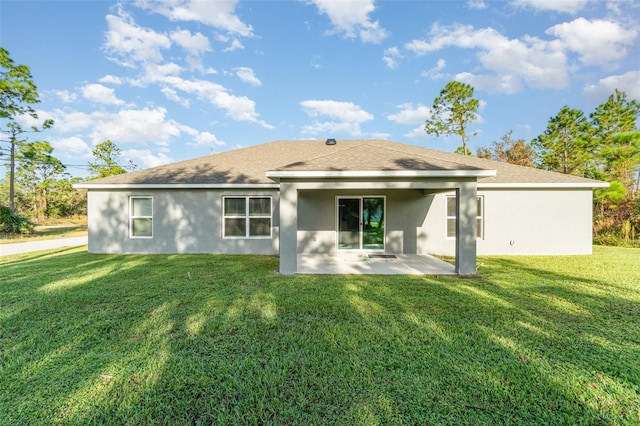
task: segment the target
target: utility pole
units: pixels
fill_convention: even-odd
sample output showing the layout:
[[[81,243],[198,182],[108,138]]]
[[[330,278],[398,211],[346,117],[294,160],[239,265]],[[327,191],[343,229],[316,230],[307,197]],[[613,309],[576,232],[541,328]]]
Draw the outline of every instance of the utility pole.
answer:
[[[15,214],[14,195],[15,168],[15,137],[13,134],[11,139],[10,158],[10,172],[9,195],[9,207],[12,214]]]

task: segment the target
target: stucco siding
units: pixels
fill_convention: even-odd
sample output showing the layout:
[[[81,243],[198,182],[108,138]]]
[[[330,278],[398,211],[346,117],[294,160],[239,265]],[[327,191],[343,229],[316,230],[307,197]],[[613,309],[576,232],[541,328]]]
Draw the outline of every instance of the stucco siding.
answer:
[[[278,191],[179,190],[110,190],[106,191],[90,190],[88,194],[89,253],[175,253],[278,254]],[[270,238],[239,238],[235,239],[223,238],[222,197],[226,196],[241,196],[256,195],[272,197],[272,234]],[[129,227],[129,200],[131,196],[153,196],[153,238],[131,238]]]
[[[430,206],[431,199],[423,196],[422,190],[391,190],[385,189],[373,190],[303,190],[298,193],[298,253],[302,254],[321,253],[336,253],[336,218],[337,210],[336,201],[337,197],[385,196],[385,252],[400,254],[416,254],[422,237],[416,232],[423,223],[426,213]]]
[[[88,198],[89,251],[96,253],[180,253],[279,254],[279,192],[275,190],[159,190],[89,190]],[[483,238],[477,240],[477,254],[482,255],[527,255],[590,254],[592,249],[592,189],[480,189],[477,194],[484,198]],[[336,253],[336,197],[385,196],[385,252],[401,254],[432,254],[454,256],[456,241],[446,235],[446,197],[454,192],[426,194],[421,189],[298,189],[297,214],[297,253]],[[223,238],[223,196],[244,196],[249,195],[270,196],[272,200],[272,238],[257,239],[245,238],[234,239]],[[129,234],[129,200],[131,196],[153,196],[153,238],[131,238]]]
[[[478,191],[478,196],[484,197],[483,238],[477,240],[477,255],[553,255],[592,254],[592,189],[485,189]],[[429,211],[421,231],[427,235],[423,248],[425,253],[453,256],[455,252],[455,240],[446,236],[446,194],[437,194],[434,198],[432,207]]]

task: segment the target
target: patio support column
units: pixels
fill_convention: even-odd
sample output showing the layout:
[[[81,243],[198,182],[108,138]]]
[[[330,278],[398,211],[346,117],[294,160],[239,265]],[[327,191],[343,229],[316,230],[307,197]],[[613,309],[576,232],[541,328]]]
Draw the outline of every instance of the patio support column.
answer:
[[[297,218],[298,190],[294,183],[280,181],[280,199],[279,204],[280,216],[279,247],[280,273],[286,275],[291,275],[297,273]]]
[[[455,263],[456,273],[460,275],[474,275],[477,273],[476,256],[476,229],[477,207],[477,182],[461,182],[457,194],[456,254]]]

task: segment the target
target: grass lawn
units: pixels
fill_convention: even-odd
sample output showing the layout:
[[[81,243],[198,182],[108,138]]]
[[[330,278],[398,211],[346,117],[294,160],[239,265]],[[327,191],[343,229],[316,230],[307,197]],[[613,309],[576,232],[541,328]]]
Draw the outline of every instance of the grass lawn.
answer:
[[[29,234],[10,234],[0,233],[0,244],[5,244],[25,242],[58,238],[79,237],[88,235],[87,226],[82,226],[68,225],[70,226],[54,227],[36,227],[33,233]]]
[[[279,276],[277,257],[190,255],[122,256],[87,254],[84,247],[0,258],[0,423],[4,425],[29,424],[335,424],[339,425],[414,424],[527,424],[616,425],[640,423],[640,249],[595,247],[595,256],[547,257],[481,257],[479,278],[395,276]]]

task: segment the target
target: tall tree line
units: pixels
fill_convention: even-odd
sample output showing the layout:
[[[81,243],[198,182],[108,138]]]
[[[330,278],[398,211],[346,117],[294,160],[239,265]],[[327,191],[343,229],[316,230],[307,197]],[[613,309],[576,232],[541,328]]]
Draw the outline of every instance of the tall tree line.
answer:
[[[25,116],[38,122],[38,116],[33,106],[40,102],[37,87],[34,82],[29,67],[15,63],[6,49],[0,47],[0,135],[0,161],[4,162],[8,170],[4,180],[0,182],[0,205],[2,218],[9,218],[12,223],[22,223],[11,218],[25,218],[39,222],[51,217],[63,217],[86,214],[86,192],[74,189],[73,185],[83,179],[67,174],[66,167],[53,153],[54,149],[49,142],[37,138],[38,134],[54,125],[53,120],[42,120],[39,125],[26,128],[21,124]],[[97,145],[92,152],[93,159],[87,165],[91,179],[99,178],[127,172],[118,163],[121,151],[114,142],[107,140]]]
[[[73,188],[74,184],[85,180],[78,177],[72,177],[66,170],[66,166],[53,154],[54,148],[47,141],[30,141],[26,140],[19,143],[15,157],[14,208],[16,213],[36,222],[41,222],[49,218],[67,217],[86,214],[86,191]],[[95,146],[92,152],[92,158],[86,166],[90,174],[86,179],[91,180],[127,172],[126,168],[119,165],[121,151],[119,147],[109,139]],[[9,172],[0,186],[0,205],[9,205]]]
[[[640,130],[637,123],[640,115],[640,105],[637,101],[628,99],[625,92],[616,90],[608,99],[587,116],[583,111],[564,105],[557,114],[550,118],[545,131],[528,144],[522,139],[513,140],[511,130],[500,139],[478,149],[476,154],[480,157],[588,178],[603,180],[610,183],[609,188],[596,190],[594,196],[594,228],[596,239],[602,242],[629,241],[640,235]]]

